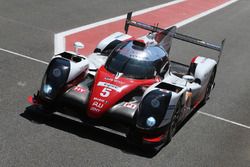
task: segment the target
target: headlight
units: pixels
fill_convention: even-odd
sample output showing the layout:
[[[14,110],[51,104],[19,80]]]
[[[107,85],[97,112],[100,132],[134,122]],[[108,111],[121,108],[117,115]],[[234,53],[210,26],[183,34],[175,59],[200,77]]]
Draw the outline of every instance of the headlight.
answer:
[[[52,88],[49,84],[45,84],[43,87],[43,92],[47,94],[50,94],[52,92]]]
[[[158,90],[154,90],[148,93],[142,100],[137,111],[136,118],[136,125],[138,128],[145,129],[151,129],[158,128],[160,125],[167,111],[168,106],[171,99],[172,94],[171,92],[167,93],[168,92],[163,92],[157,89]]]
[[[147,117],[146,123],[148,127],[153,127],[156,123],[156,121],[154,117],[149,117],[148,119]]]
[[[63,90],[63,88],[67,82],[68,77],[70,72],[70,63],[68,60],[60,58],[54,58],[50,63],[48,67],[44,76],[40,90],[41,90],[41,97],[44,99],[48,100],[52,100],[56,98],[59,93]]]

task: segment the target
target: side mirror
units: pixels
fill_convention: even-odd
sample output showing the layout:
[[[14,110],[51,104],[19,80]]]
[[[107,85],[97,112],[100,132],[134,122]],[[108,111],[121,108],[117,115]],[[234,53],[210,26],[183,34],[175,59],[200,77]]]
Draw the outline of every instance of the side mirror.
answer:
[[[84,44],[80,42],[75,42],[74,44],[75,52],[78,56],[79,55],[78,51],[79,49],[83,49],[84,48]]]
[[[194,76],[190,75],[184,75],[182,78],[191,83],[195,81],[195,80]]]

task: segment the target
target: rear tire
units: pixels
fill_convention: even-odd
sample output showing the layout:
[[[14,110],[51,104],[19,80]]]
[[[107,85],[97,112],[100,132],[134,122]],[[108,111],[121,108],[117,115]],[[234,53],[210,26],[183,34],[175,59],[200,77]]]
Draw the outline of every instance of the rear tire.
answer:
[[[215,66],[212,72],[208,83],[206,88],[206,92],[205,96],[203,100],[204,104],[205,104],[208,99],[209,99],[212,88],[213,90],[215,76],[216,72],[216,68]]]

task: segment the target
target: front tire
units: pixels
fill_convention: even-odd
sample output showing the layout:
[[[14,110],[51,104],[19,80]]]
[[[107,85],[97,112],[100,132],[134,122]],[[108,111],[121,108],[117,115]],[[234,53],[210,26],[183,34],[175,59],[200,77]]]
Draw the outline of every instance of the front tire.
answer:
[[[178,124],[179,119],[181,114],[181,97],[180,99],[177,103],[176,108],[172,117],[171,120],[170,126],[168,131],[166,135],[166,138],[165,143],[168,144],[171,140],[174,135],[175,135]]]
[[[161,150],[161,148],[162,148],[169,143],[174,135],[175,135],[177,127],[178,127],[179,120],[181,113],[181,107],[182,109],[181,100],[182,99],[181,97],[177,103],[174,113],[173,113],[169,127],[166,130],[164,136],[162,140],[159,144],[146,144],[146,145],[142,143],[143,134],[133,129],[130,129],[128,134],[127,135],[127,140],[129,144],[135,144],[142,148],[145,151],[153,152],[157,152]]]

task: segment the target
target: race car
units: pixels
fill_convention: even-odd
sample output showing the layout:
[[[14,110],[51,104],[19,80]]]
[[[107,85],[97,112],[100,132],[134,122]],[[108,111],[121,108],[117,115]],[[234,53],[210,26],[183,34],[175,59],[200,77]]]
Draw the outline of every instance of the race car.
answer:
[[[77,51],[85,46],[77,41],[75,44],[76,52],[68,51],[53,56],[48,66],[42,81],[41,87],[35,95],[28,100],[35,106],[41,106],[45,108],[44,112],[61,112],[78,117],[82,121],[106,124],[110,129],[109,122],[116,122],[126,128],[126,134],[128,141],[153,150],[158,150],[168,143],[174,135],[178,126],[199,104],[206,102],[214,85],[214,81],[216,72],[223,48],[225,39],[220,45],[212,44],[189,36],[177,33],[175,26],[165,29],[139,22],[131,19],[132,12],[129,12],[125,24],[125,33],[120,32],[116,32],[101,41],[97,46],[93,53],[87,56],[81,55]],[[218,60],[197,56],[192,59],[190,65],[186,65],[169,60],[169,55],[172,39],[177,39],[215,50],[219,52]],[[136,38],[128,35],[129,26],[133,26],[150,31],[147,35],[140,38]],[[73,112],[78,114],[69,114]]]

